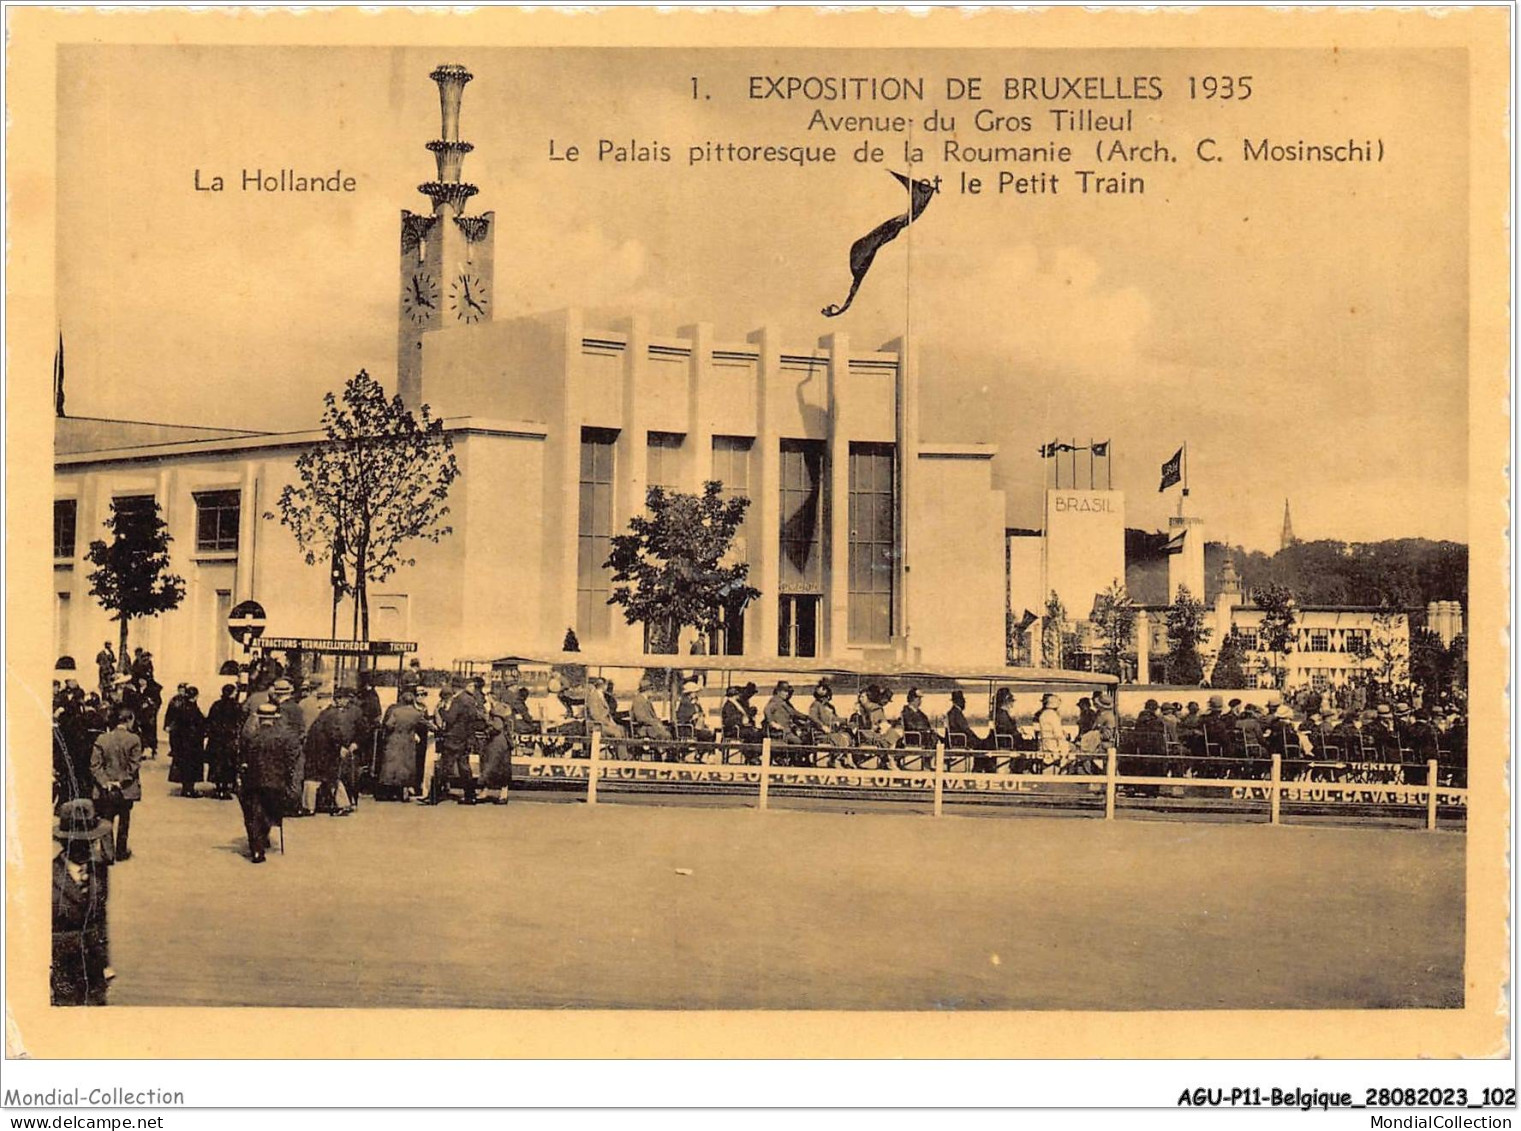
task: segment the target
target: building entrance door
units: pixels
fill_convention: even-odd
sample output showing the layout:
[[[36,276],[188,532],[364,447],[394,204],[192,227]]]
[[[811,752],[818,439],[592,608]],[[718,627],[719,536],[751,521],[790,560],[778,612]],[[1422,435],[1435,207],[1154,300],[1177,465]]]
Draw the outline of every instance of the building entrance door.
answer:
[[[778,627],[779,631],[778,655],[789,657],[817,657],[819,613],[822,598],[816,595],[796,594],[783,594],[779,599]]]

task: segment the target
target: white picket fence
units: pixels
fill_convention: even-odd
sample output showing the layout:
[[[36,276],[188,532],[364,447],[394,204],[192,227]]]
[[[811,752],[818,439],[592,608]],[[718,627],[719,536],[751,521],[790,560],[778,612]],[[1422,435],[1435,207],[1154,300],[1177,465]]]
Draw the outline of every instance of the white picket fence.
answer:
[[[942,742],[921,753],[872,747],[783,746],[788,754],[922,761],[923,768],[886,767],[875,769],[777,765],[769,737],[757,745],[701,744],[700,749],[721,759],[716,763],[627,758],[627,749],[691,753],[694,743],[621,740],[613,745],[622,748],[609,758],[601,734],[594,731],[589,738],[560,738],[561,754],[525,753],[520,745],[512,760],[534,780],[585,781],[587,803],[596,804],[602,783],[653,783],[721,786],[742,797],[754,790],[760,810],[768,809],[773,786],[812,787],[903,788],[906,794],[929,793],[934,816],[943,816],[947,791],[964,796],[1010,793],[1051,792],[1050,787],[1083,787],[1086,795],[1102,793],[1105,820],[1114,820],[1119,789],[1126,786],[1231,790],[1241,799],[1264,794],[1271,824],[1280,824],[1283,802],[1323,804],[1338,796],[1349,809],[1358,805],[1408,806],[1411,797],[1424,806],[1425,828],[1435,830],[1440,805],[1467,806],[1467,787],[1439,784],[1437,760],[1427,761],[1425,784],[1284,779],[1281,756],[1273,754],[1268,778],[1213,778],[1120,774],[1117,750],[1103,752],[1104,773],[1018,773],[947,769],[947,750]],[[1010,758],[1010,751],[967,751],[951,750],[952,759],[963,762],[973,757]],[[759,750],[759,764],[729,762],[735,754]],[[571,750],[585,749],[586,757],[571,757]]]

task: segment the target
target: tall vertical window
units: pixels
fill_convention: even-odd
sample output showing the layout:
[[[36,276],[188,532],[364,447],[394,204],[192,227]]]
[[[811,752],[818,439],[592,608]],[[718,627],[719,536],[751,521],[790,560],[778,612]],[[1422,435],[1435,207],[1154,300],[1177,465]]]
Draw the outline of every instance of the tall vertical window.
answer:
[[[659,486],[669,490],[679,489],[681,481],[680,463],[683,435],[674,433],[650,431],[647,437],[647,484],[652,487]]]
[[[779,586],[782,593],[823,594],[822,531],[822,503],[824,452],[822,442],[801,440],[782,440],[780,451],[780,551]]]
[[[819,607],[824,589],[822,539],[824,448],[818,441],[782,440],[780,447],[780,556],[778,574],[778,654],[786,656],[816,656],[818,643]]]
[[[848,634],[851,641],[862,643],[888,643],[893,632],[894,554],[894,448],[891,444],[851,443],[849,453],[849,546]]]
[[[577,600],[577,636],[584,640],[606,639],[611,630],[611,610],[607,602],[611,592],[610,576],[604,565],[610,553],[613,532],[614,454],[618,434],[616,430],[583,428],[581,438],[578,533]]]
[[[712,440],[712,472],[710,478],[721,483],[721,499],[751,498],[750,470],[753,441],[751,437],[715,435]],[[709,651],[715,654],[744,655],[744,611],[740,608],[723,609],[723,626],[709,641]],[[731,547],[730,558],[738,563],[749,560],[749,535],[750,519],[748,510],[746,517],[736,531]]]
[[[722,484],[721,497],[726,500],[750,497],[750,466],[753,441],[750,437],[713,436],[712,478]],[[733,555],[736,561],[748,560],[749,511],[736,533],[733,543]]]
[[[77,515],[77,501],[72,499],[61,499],[54,502],[54,558],[71,558],[75,555]]]
[[[195,549],[199,552],[217,552],[234,551],[238,549],[240,519],[241,493],[237,490],[221,490],[194,493],[197,511]]]

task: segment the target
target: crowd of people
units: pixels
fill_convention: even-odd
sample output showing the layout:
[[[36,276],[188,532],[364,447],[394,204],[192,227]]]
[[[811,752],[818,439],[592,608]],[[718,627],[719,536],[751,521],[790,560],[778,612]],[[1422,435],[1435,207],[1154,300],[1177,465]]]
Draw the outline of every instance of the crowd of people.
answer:
[[[790,680],[779,679],[764,702],[754,680],[728,686],[715,707],[701,673],[644,672],[625,706],[611,677],[554,672],[537,693],[519,679],[457,675],[435,690],[426,686],[416,662],[399,677],[395,701],[386,709],[366,672],[332,687],[319,675],[292,679],[272,658],[255,665],[244,688],[228,682],[207,709],[196,686],[181,683],[165,705],[150,652],[140,649],[120,661],[108,642],[96,658],[98,686],[86,692],[71,675],[54,684],[54,779],[55,825],[53,998],[59,1004],[103,1004],[111,976],[106,918],[110,866],[129,860],[132,811],[142,797],[141,764],[158,756],[163,734],[175,797],[239,801],[251,862],[263,864],[285,819],[353,813],[363,787],[379,801],[508,803],[515,753],[586,757],[594,734],[612,759],[757,764],[769,738],[773,765],[785,767],[924,770],[942,745],[949,769],[1012,773],[1101,773],[1107,751],[1116,750],[1121,776],[1217,779],[1261,777],[1275,754],[1285,779],[1402,782],[1408,768],[1437,760],[1443,785],[1466,786],[1466,715],[1458,705],[1396,702],[1356,709],[1272,697],[1265,707],[1214,694],[1205,703],[1147,700],[1135,718],[1121,718],[1108,690],[1077,700],[1075,723],[1055,693],[1041,694],[1039,708],[1022,716],[1011,687],[995,688],[984,730],[974,723],[962,688],[931,689],[940,709],[932,711],[919,687],[908,687],[901,709],[886,682],[865,682],[843,706],[830,679],[819,679],[801,704]]]
[[[1344,775],[1379,781],[1403,781],[1406,768],[1435,760],[1447,784],[1465,784],[1467,755],[1466,717],[1461,713],[1400,702],[1357,710],[1322,707],[1299,711],[1281,697],[1271,697],[1265,707],[1213,694],[1202,712],[1196,703],[1146,701],[1132,724],[1117,735],[1120,753],[1142,757],[1130,759],[1135,772],[1153,775],[1211,777],[1245,776],[1252,764],[1277,756],[1286,776],[1322,780]]]

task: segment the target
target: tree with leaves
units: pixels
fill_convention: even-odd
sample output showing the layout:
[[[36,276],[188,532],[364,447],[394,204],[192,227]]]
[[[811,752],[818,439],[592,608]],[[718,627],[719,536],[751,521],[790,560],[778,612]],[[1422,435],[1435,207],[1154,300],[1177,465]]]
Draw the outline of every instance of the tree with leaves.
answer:
[[[285,486],[278,501],[281,522],[290,528],[309,566],[323,559],[331,562],[335,599],[346,594],[354,598],[354,638],[369,639],[368,587],[387,580],[398,568],[416,563],[402,552],[407,543],[418,540],[435,543],[453,531],[444,521],[450,487],[460,474],[450,438],[425,404],[414,417],[399,395],[388,399],[381,384],[361,370],[344,388],[341,397],[326,393],[321,426],[326,438],[304,452],[295,462],[300,483]]]
[[[1373,614],[1371,631],[1364,659],[1368,667],[1370,680],[1383,699],[1391,701],[1399,700],[1407,691],[1409,678],[1409,634],[1405,616],[1397,609],[1385,605]]]
[[[1428,629],[1416,629],[1411,632],[1409,663],[1410,682],[1420,688],[1427,702],[1436,702],[1452,689],[1453,681],[1454,657],[1436,633]]]
[[[173,542],[155,499],[143,497],[117,498],[111,502],[111,516],[104,525],[111,532],[111,541],[93,540],[84,559],[95,568],[87,575],[91,593],[119,624],[119,657],[128,657],[128,631],[131,620],[173,610],[185,597],[185,581],[170,571],[169,543]]]
[[[1137,611],[1122,582],[1117,577],[1105,591],[1097,595],[1090,618],[1099,646],[1100,670],[1123,677],[1125,658],[1134,646],[1137,616]],[[1146,673],[1139,673],[1140,678],[1146,678]]]
[[[622,607],[627,623],[645,625],[649,651],[659,654],[675,653],[682,629],[690,627],[705,635],[715,632],[724,624],[725,610],[738,610],[761,594],[747,582],[749,568],[747,562],[726,560],[750,502],[746,497],[723,498],[723,484],[708,480],[700,494],[683,493],[656,486],[647,489],[647,513],[631,518],[628,533],[614,536],[605,567],[611,570],[612,592],[608,602]]]
[[[1186,585],[1180,584],[1174,601],[1166,612],[1166,631],[1169,647],[1167,662],[1169,682],[1175,685],[1195,685],[1203,681],[1203,664],[1199,647],[1208,641],[1213,630],[1205,624],[1205,608],[1201,601],[1197,600]]]
[[[1046,602],[1041,631],[1042,663],[1045,668],[1060,669],[1065,665],[1064,642],[1068,630],[1067,611],[1056,591],[1052,589]]]
[[[1253,601],[1263,614],[1258,630],[1258,648],[1267,658],[1276,689],[1283,690],[1287,672],[1287,657],[1293,648],[1296,635],[1297,612],[1292,591],[1281,585],[1270,583],[1253,593]]]
[[[1210,684],[1215,689],[1242,689],[1246,687],[1245,650],[1241,637],[1233,627],[1221,643],[1211,675]]]

